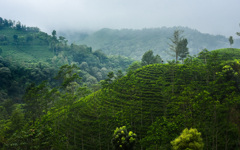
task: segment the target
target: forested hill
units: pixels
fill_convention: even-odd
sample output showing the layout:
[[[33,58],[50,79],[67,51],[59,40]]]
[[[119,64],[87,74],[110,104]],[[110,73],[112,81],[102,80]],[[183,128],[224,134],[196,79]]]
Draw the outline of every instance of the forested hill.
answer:
[[[85,45],[69,44],[66,38],[58,35],[54,29],[51,36],[34,27],[27,27],[18,22],[0,18],[0,150],[74,150],[78,149],[87,150],[109,150],[114,149],[123,150],[140,150],[171,149],[179,143],[182,149],[204,149],[221,149],[240,150],[240,66],[240,49],[232,48],[225,48],[209,51],[205,49],[195,56],[188,55],[182,62],[168,61],[163,63],[158,55],[154,56],[152,51],[145,48],[142,62],[135,61],[133,64],[130,58],[119,56],[108,56],[100,50],[95,50]],[[117,30],[104,29],[100,31],[110,35],[116,32],[126,41],[126,36],[120,33],[124,31],[126,35],[130,33],[137,33],[138,30]],[[140,43],[147,42],[149,37],[140,34],[129,37],[129,45],[136,45],[142,48],[139,42],[133,42],[132,38],[145,38]],[[131,64],[125,76],[119,69],[123,70]],[[177,138],[183,130],[188,133],[181,138]],[[111,36],[100,34],[102,40]],[[184,34],[187,38],[187,28]],[[216,37],[221,38],[226,39],[221,36]],[[121,40],[112,40],[116,42]],[[85,38],[86,41],[90,36]],[[140,31],[148,31],[148,29]]]
[[[58,36],[57,32],[54,29],[51,36],[46,33],[42,32],[36,27],[27,27],[20,22],[4,19],[0,17],[0,88],[0,103],[7,99],[11,99],[15,102],[21,102],[22,96],[25,90],[26,86],[33,82],[38,84],[42,81],[52,79],[57,73],[60,67],[61,66],[67,64],[71,65],[74,64],[81,69],[79,76],[82,77],[82,82],[87,85],[91,85],[96,84],[107,77],[108,72],[116,72],[119,70],[123,71],[134,61],[126,57],[116,56],[108,56],[100,50],[96,51],[90,47],[85,45],[67,44],[67,39],[62,36]]]
[[[240,65],[239,61],[234,58],[235,53],[239,57],[240,49],[223,49],[209,52],[205,51],[201,52],[198,57],[189,57],[185,59],[184,64],[169,63],[167,64],[153,64],[141,67],[135,71],[129,73],[125,76],[116,80],[111,77],[105,80],[108,83],[100,90],[69,104],[51,107],[48,112],[41,115],[39,110],[45,110],[41,103],[36,104],[38,112],[34,112],[42,119],[37,120],[34,124],[24,126],[13,119],[9,120],[19,125],[13,129],[20,131],[13,134],[6,133],[12,133],[10,124],[3,124],[9,128],[4,130],[6,135],[2,141],[5,149],[37,149],[87,149],[91,150],[100,149],[112,149],[112,143],[121,146],[126,146],[135,140],[131,141],[125,131],[120,132],[124,135],[118,136],[113,136],[114,130],[118,127],[125,126],[130,130],[137,134],[137,142],[135,142],[135,149],[151,150],[160,149],[172,149],[171,143],[181,132],[184,128],[195,128],[202,134],[197,134],[202,137],[201,144],[204,145],[204,149],[225,149],[238,150],[240,147],[239,143],[240,125],[240,113],[239,109],[240,105]],[[36,96],[41,95],[41,101],[48,101],[48,92],[44,93],[37,91]],[[72,96],[67,93],[61,97],[54,94],[56,101],[67,98],[71,101]],[[194,147],[200,144],[193,142],[189,146]],[[226,54],[230,54],[223,61],[222,56]],[[113,143],[114,139],[119,139],[118,143]],[[26,111],[32,110],[32,108],[26,107]],[[194,135],[192,140],[198,140]],[[180,138],[178,142],[185,143]],[[26,106],[30,105],[32,103],[27,103]],[[192,135],[187,137],[191,139]],[[28,97],[30,101],[32,97]],[[18,119],[24,122],[25,120]]]
[[[108,29],[106,28],[89,34],[85,33],[79,33],[75,32],[68,35],[62,31],[61,34],[67,37],[71,42],[75,42],[80,44],[84,44],[91,45],[95,49],[100,49],[104,52],[108,54],[117,55],[129,56],[135,59],[140,60],[142,55],[148,50],[151,49],[155,54],[159,54],[164,60],[171,59],[169,55],[165,52],[169,50],[169,43],[171,43],[169,38],[171,37],[176,29],[184,30],[183,36],[188,39],[188,43],[189,51],[191,55],[199,53],[203,49],[205,48],[209,50],[213,50],[221,48],[225,48],[230,47],[229,43],[228,38],[220,35],[215,35],[205,34],[200,32],[196,30],[185,27],[173,27],[171,28],[164,27],[160,28],[148,28],[140,30],[126,29],[117,30],[113,29]],[[240,47],[240,39],[234,41],[233,47]]]

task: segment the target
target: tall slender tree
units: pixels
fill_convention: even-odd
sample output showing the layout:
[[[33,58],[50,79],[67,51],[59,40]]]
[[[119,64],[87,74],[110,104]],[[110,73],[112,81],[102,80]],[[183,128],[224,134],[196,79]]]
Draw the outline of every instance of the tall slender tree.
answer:
[[[232,45],[234,42],[233,37],[231,35],[229,38],[230,47],[232,47]]]
[[[173,56],[175,56],[176,63],[180,56],[182,60],[184,58],[187,56],[188,52],[187,43],[188,45],[187,39],[184,38],[180,35],[184,32],[181,30],[175,30],[172,38],[170,38],[170,39],[172,43],[173,44],[169,44],[170,48],[170,53],[171,51],[170,55]]]

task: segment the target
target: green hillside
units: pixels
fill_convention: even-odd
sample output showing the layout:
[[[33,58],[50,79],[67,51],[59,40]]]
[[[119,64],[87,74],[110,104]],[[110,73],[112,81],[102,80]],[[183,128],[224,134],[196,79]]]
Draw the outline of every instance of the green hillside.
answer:
[[[140,65],[162,61],[158,55],[154,56],[151,50],[147,52],[145,63],[136,62],[134,66],[124,76],[124,71],[134,60],[121,56],[108,56],[104,52],[85,45],[78,45],[73,43],[69,45],[67,39],[62,36],[57,37],[55,29],[50,36],[34,27],[27,27],[17,22],[0,18],[0,150],[26,150],[30,149],[43,150],[74,150],[78,149],[87,150],[109,150],[113,149],[126,150],[140,149],[145,150],[172,149],[171,141],[187,143],[189,147],[200,147],[204,144],[204,149],[227,149],[236,150],[240,149],[240,64],[239,59],[240,49],[228,48],[209,51],[205,49],[195,56],[187,56],[182,62],[168,61],[160,64]],[[155,29],[141,31],[104,29],[98,36],[109,50],[107,54],[112,54],[109,46],[114,45],[113,49],[117,50],[121,44],[133,46],[137,45],[140,51],[135,57],[140,57],[140,53],[147,51],[142,43],[154,46],[154,41],[151,35],[140,33],[143,32],[159,35]],[[216,47],[227,38],[216,36],[217,40],[209,35],[203,36]],[[185,141],[178,137],[182,131],[187,132],[187,128],[191,131],[197,131],[197,137],[190,135]],[[184,28],[186,37],[194,37],[194,33],[198,34],[198,32],[188,32],[188,28]],[[122,54],[132,55],[128,52],[136,48],[121,50]],[[167,28],[163,28],[163,35],[172,35]],[[209,43],[205,41],[201,45],[203,49]],[[201,137],[200,144],[194,142]],[[82,39],[90,38],[84,35]],[[129,41],[128,45],[122,41]],[[168,44],[163,39],[162,43]],[[109,36],[103,36],[106,32]],[[193,44],[190,39],[189,45]],[[128,34],[132,33],[131,38]]]
[[[173,63],[165,64],[156,64],[145,66],[136,70],[117,80],[105,80],[109,83],[98,91],[80,99],[71,105],[67,105],[60,107],[55,106],[37,122],[31,126],[25,128],[17,135],[12,136],[6,145],[6,148],[29,148],[35,144],[30,145],[31,141],[38,141],[35,145],[43,149],[112,149],[111,141],[113,132],[117,127],[126,126],[130,130],[137,134],[137,138],[136,149],[145,149],[149,150],[158,149],[171,149],[170,142],[176,138],[184,128],[197,128],[203,139],[204,145],[204,149],[239,149],[239,144],[240,125],[239,120],[240,90],[239,83],[240,65],[239,60],[230,60],[226,61],[221,59],[221,53],[207,52],[207,61],[202,59],[202,55],[198,57],[188,57],[183,64],[177,64]],[[28,132],[29,128],[37,131],[30,140],[31,130]],[[38,136],[37,132],[43,134],[43,136]],[[221,51],[226,52],[230,49],[226,49]],[[236,53],[239,49],[233,49]],[[13,145],[18,141],[19,145]]]
[[[51,80],[51,84],[56,81],[52,79],[57,73],[60,66],[67,64],[71,65],[75,64],[82,71],[78,74],[81,76],[83,84],[90,86],[95,85],[95,90],[100,89],[99,81],[107,78],[108,72],[118,72],[120,69],[124,74],[127,68],[133,61],[132,59],[120,56],[107,56],[106,54],[99,50],[94,51],[91,47],[85,45],[67,44],[67,39],[62,36],[57,37],[57,33],[50,35],[41,31],[36,27],[27,27],[19,22],[15,23],[10,20],[2,19],[0,16],[0,75],[1,79],[0,84],[0,103],[7,99],[12,99],[14,102],[21,101],[26,87],[33,82],[38,84],[45,80]]]
[[[196,30],[185,27],[173,27],[171,28],[163,27],[161,28],[150,28],[138,30],[130,29],[119,29],[121,30],[113,29],[109,29],[105,28],[89,34],[76,32],[72,33],[67,33],[61,30],[61,35],[66,36],[72,42],[83,44],[91,45],[95,49],[100,49],[104,52],[113,55],[118,55],[129,56],[135,59],[140,60],[142,55],[149,49],[153,50],[155,54],[159,54],[164,60],[174,59],[166,52],[169,48],[170,39],[176,29],[183,30],[184,32],[182,35],[188,40],[188,44],[190,55],[198,54],[201,50],[205,48],[211,51],[216,49],[230,47],[229,43],[228,38],[220,35],[213,35],[202,33]],[[233,47],[239,47],[240,43],[240,39],[234,39]]]
[[[225,60],[229,60],[240,59],[240,49],[230,48],[226,48],[222,49],[218,49],[213,51],[213,52],[217,52],[219,55],[220,59]]]
[[[2,50],[2,57],[9,58],[16,61],[34,61],[36,62],[41,61],[45,61],[51,58],[55,55],[50,51],[49,52],[49,47],[48,42],[45,41],[41,39],[41,35],[42,37],[44,35],[46,39],[51,37],[50,36],[39,31],[40,30],[36,28],[33,28],[37,31],[27,31],[22,29],[18,30],[14,28],[7,27],[3,29],[0,29],[0,47]],[[14,39],[13,35],[17,36],[17,39]]]

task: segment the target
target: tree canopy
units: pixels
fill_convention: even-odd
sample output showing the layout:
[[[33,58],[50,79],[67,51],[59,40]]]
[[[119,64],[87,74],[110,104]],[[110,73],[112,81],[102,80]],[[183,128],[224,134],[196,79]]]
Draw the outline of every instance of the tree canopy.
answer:
[[[142,62],[141,61],[142,66],[149,65],[150,64],[161,63],[162,60],[160,56],[158,55],[154,56],[153,53],[153,51],[152,50],[148,50],[148,51],[143,54],[145,55],[143,55],[141,60]]]
[[[173,150],[203,150],[204,145],[203,141],[201,137],[201,133],[196,130],[198,129],[187,129],[187,128],[182,131],[181,135],[171,142],[172,146],[173,146]]]

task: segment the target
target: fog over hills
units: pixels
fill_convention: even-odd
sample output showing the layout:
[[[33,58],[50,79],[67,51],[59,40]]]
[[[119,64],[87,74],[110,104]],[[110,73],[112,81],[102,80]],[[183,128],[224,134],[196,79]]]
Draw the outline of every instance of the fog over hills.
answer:
[[[153,50],[155,54],[159,54],[164,60],[173,58],[167,53],[169,50],[170,39],[173,35],[174,30],[183,30],[182,36],[187,38],[190,55],[194,55],[198,53],[205,48],[209,50],[213,50],[217,49],[230,47],[228,37],[221,35],[214,35],[202,33],[197,30],[186,27],[163,27],[161,28],[155,28],[133,29],[114,29],[104,28],[95,32],[78,32],[60,31],[59,34],[64,36],[68,39],[70,43],[85,44],[92,47],[96,50],[100,49],[104,52],[111,55],[121,55],[131,57],[135,59],[140,60],[142,55],[149,49]],[[240,39],[234,39],[234,44],[231,46],[236,48],[240,47]]]
[[[199,0],[183,0],[179,1],[159,0],[110,0],[33,0],[0,0],[1,7],[0,11],[1,17],[19,21],[26,25],[39,27],[42,31],[50,33],[54,29],[58,31],[63,30],[73,30],[77,31],[82,30],[98,30],[102,28],[111,28],[118,29],[127,28],[132,29],[153,28],[167,26],[165,27],[182,26],[186,26],[197,30],[204,33],[215,34],[220,34],[228,37],[231,35],[236,37],[235,33],[239,30],[240,17],[239,10],[239,0],[211,0],[207,1]]]

